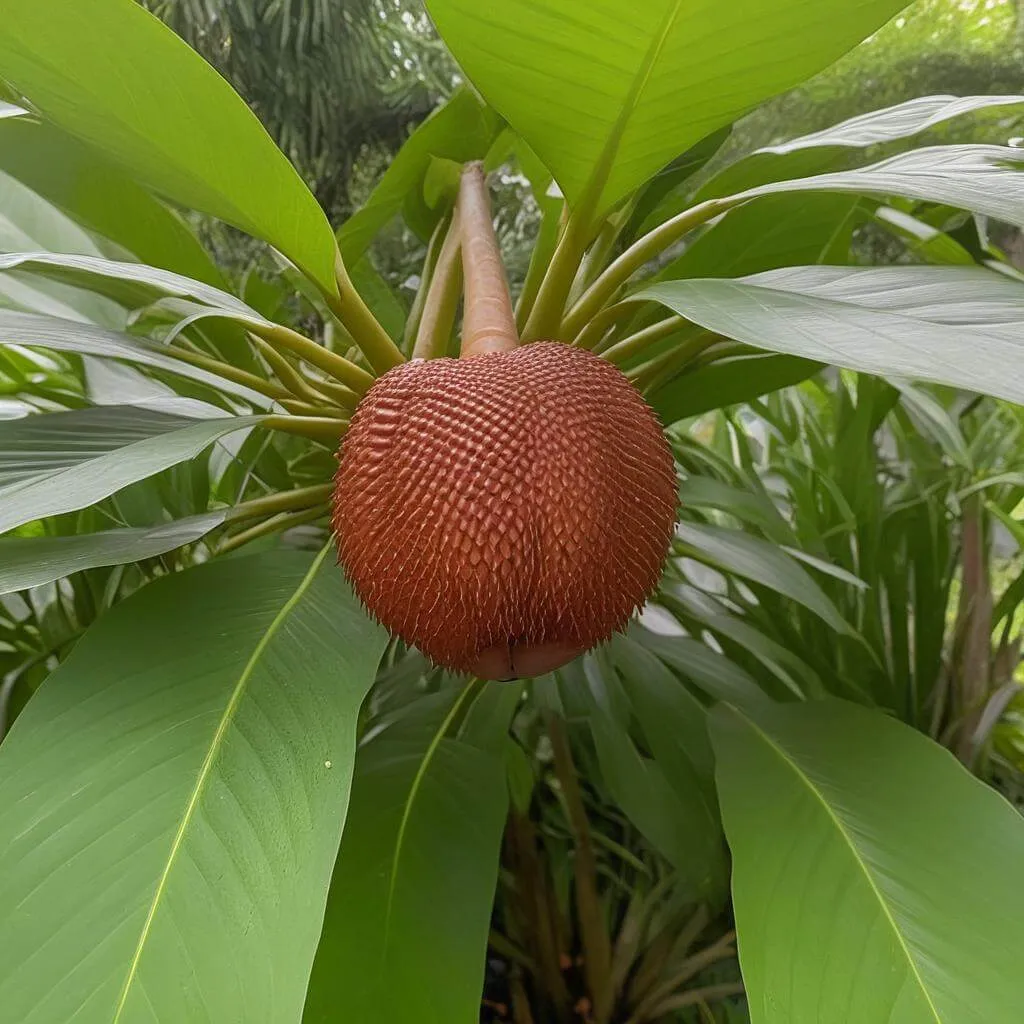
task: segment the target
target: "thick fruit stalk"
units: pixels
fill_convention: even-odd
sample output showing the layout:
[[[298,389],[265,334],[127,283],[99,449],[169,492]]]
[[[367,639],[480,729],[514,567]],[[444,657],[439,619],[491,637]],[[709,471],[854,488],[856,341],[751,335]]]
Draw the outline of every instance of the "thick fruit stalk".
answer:
[[[519,346],[509,294],[493,229],[482,168],[472,164],[464,171],[456,215],[461,235],[465,293],[461,357],[412,361],[382,376],[358,406],[341,449],[333,503],[333,519],[342,565],[367,609],[391,631],[449,669],[488,678],[531,676],[553,670],[621,629],[656,586],[675,522],[676,488],[672,456],[656,418],[637,391],[615,367],[591,353],[551,341]]]

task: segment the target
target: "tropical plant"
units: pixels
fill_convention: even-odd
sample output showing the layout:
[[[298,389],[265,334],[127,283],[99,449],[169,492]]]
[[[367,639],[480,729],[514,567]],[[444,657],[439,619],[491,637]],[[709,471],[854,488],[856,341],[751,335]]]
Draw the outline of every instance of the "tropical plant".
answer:
[[[737,1020],[735,947],[753,1022],[1013,1021],[1020,1005],[1017,868],[1024,845],[1021,817],[927,734],[961,736],[979,702],[925,715],[935,662],[936,605],[909,604],[908,583],[885,571],[883,522],[907,546],[916,541],[865,448],[881,420],[926,415],[936,401],[908,378],[1020,402],[1021,284],[989,245],[984,217],[1024,225],[1020,151],[1004,146],[930,146],[864,165],[859,154],[972,111],[1024,103],[1019,97],[925,97],[757,152],[696,180],[737,116],[825,66],[897,12],[900,0],[715,6],[509,0],[497,10],[459,0],[430,0],[433,22],[470,81],[408,139],[362,208],[335,232],[307,188],[243,102],[201,58],[132,0],[12,0],[0,26],[0,72],[10,104],[0,121],[4,254],[0,256],[0,373],[11,418],[0,420],[0,695],[13,724],[0,747],[0,1014],[13,1021],[473,1021],[478,1013],[489,937],[517,1021]],[[485,297],[527,345],[544,339],[598,355],[640,389],[677,443],[684,508],[660,601],[673,628],[657,631],[649,619],[549,674],[515,684],[466,680],[435,668],[368,618],[334,562],[328,527],[337,444],[378,379],[416,357],[453,355],[461,290],[471,342],[482,339],[476,254],[496,269],[487,216],[467,232],[462,165],[475,160],[528,180],[540,217],[512,322],[494,274]],[[838,399],[837,422],[857,421],[834,459],[843,486],[820,499],[821,521],[788,518],[761,490],[731,486],[759,455],[736,442],[732,463],[686,444],[680,422],[815,377],[826,363],[862,374]],[[218,218],[268,244],[280,269],[276,280],[250,279],[237,296],[169,203]],[[371,241],[398,216],[426,247],[419,291],[407,310],[366,258]],[[818,478],[800,463],[807,414],[772,409],[758,404],[794,493]],[[910,264],[851,266],[851,233],[870,218],[900,236]],[[685,559],[713,564],[747,581],[712,600],[685,587]],[[761,536],[694,515],[726,491]],[[965,571],[965,621],[987,660],[990,632]],[[966,472],[1000,465],[1000,431],[985,426]],[[1012,479],[975,488],[1013,523]],[[891,626],[931,638],[909,654]]]

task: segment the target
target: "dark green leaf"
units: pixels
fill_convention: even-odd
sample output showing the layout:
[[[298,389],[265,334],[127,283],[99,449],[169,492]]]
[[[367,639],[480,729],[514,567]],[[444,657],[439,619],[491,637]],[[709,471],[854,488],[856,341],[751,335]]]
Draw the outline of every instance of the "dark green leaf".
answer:
[[[332,882],[326,918],[303,1020],[308,1024],[333,1024],[337,1021],[386,1021],[390,1024],[447,1024],[474,1020],[479,1011],[488,930],[497,876],[499,846],[508,804],[503,739],[520,692],[517,686],[491,683],[482,689],[457,736],[453,731],[455,720],[476,691],[471,687],[417,700],[359,750],[350,815]]]
[[[1020,1007],[1020,926],[1024,905],[1017,880],[1024,851],[1024,819],[987,785],[975,779],[947,752],[907,726],[858,706],[832,700],[761,709],[753,717],[723,706],[711,715],[724,820],[734,860],[734,891],[740,958],[753,1024],[788,1024],[805,1021],[855,1021],[859,1024],[965,1024],[1015,1020]]]
[[[326,217],[305,185],[241,98],[208,64],[134,0],[94,0],[85,7],[76,0],[11,0],[5,6],[0,35],[0,68],[7,83],[27,98],[46,120],[98,148],[140,183],[184,205],[209,213],[271,243],[308,273],[327,292],[336,294],[334,238]]]
[[[271,1024],[299,1020],[348,799],[358,711],[385,644],[385,633],[366,619],[325,551],[319,558],[289,553],[224,560],[158,581],[102,618],[29,703],[0,749],[0,1003],[10,1021],[52,1024],[144,1021],[247,1022]]]
[[[246,416],[199,420],[136,406],[109,406],[0,421],[0,534],[40,518],[81,509],[104,499],[126,486],[196,456],[222,436],[261,423],[262,416]]]
[[[0,594],[36,587],[87,569],[123,564],[157,556],[198,540],[223,523],[228,510],[220,510],[151,527],[116,529],[101,532],[66,536],[0,537]]]
[[[878,268],[805,267],[774,271],[738,280],[692,280],[659,284],[642,293],[709,329],[755,346],[876,374],[917,378],[996,395],[1020,402],[1024,399],[1024,322],[1024,287],[1020,282],[981,268],[907,266]]]
[[[349,219],[338,232],[338,243],[345,261],[353,265],[366,250],[378,232],[408,203],[407,212],[413,221],[413,229],[430,222],[432,215],[422,194],[422,185],[433,158],[439,157],[462,162],[483,157],[500,130],[500,121],[467,87],[455,92],[449,101],[419,126],[392,161],[364,206]]]
[[[53,126],[24,118],[0,119],[0,168],[38,193],[88,229],[120,245],[144,262],[217,286],[225,284],[220,273],[184,221],[92,148]]]
[[[764,99],[793,86],[831,62],[877,28],[903,6],[903,0],[863,0],[855,5],[838,0],[776,0],[769,18],[758,0],[694,7],[675,0],[609,0],[581,5],[577,0],[556,0],[540,5],[527,0],[512,0],[484,7],[474,0],[428,0],[427,7],[444,39],[471,80],[548,165],[572,206],[586,197],[598,213],[608,209],[688,148]]]

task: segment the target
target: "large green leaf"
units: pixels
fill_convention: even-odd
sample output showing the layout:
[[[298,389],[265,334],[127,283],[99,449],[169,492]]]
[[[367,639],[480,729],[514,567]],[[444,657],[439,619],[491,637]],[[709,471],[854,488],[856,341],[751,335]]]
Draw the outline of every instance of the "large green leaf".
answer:
[[[194,367],[167,354],[163,347],[141,338],[72,320],[0,309],[0,345],[24,345],[124,361],[173,373],[243,399],[255,407],[264,408],[270,403],[267,397],[245,386],[224,379],[208,371]]]
[[[718,828],[698,790],[677,788],[670,783],[660,763],[640,754],[621,723],[610,713],[595,705],[588,716],[598,761],[606,789],[615,803],[658,853],[677,870],[681,899],[700,901],[717,898],[724,889],[725,872]]]
[[[698,237],[679,255],[658,272],[656,280],[696,277],[735,277],[788,266],[822,263],[847,263],[853,230],[867,214],[858,210],[858,199],[846,195],[824,194],[767,196],[735,209]]]
[[[677,541],[684,546],[686,553],[724,571],[738,575],[777,592],[807,608],[840,633],[853,634],[854,630],[843,618],[834,604],[816,582],[791,555],[776,544],[740,530],[690,522],[679,522],[676,528]]]
[[[224,509],[150,527],[114,529],[102,532],[62,536],[0,537],[0,595],[43,585],[87,569],[124,564],[158,556],[198,540],[224,522],[228,512]]]
[[[444,106],[438,109],[415,130],[392,161],[365,204],[338,231],[338,242],[345,262],[353,266],[377,234],[404,206],[414,228],[420,227],[420,220],[429,213],[423,195],[423,183],[433,158],[440,157],[459,162],[482,158],[500,131],[500,120],[467,87],[457,90]]]
[[[25,1024],[246,1021],[273,1024],[299,1020],[348,799],[359,706],[376,670],[386,636],[365,618],[325,551],[311,563],[308,555],[281,553],[220,561],[156,582],[102,618],[22,712],[0,751],[0,1000],[5,1019]]]
[[[741,963],[753,1024],[808,1024],[825,1021],[864,1024],[988,1024],[1018,1019],[1024,989],[1020,969],[1023,904],[1018,872],[1024,856],[1024,819],[990,788],[970,776],[950,754],[904,724],[858,706],[830,700],[761,710],[752,718],[724,705],[711,714],[720,796],[734,863],[734,896]]]
[[[721,170],[700,189],[697,199],[728,195],[765,182],[797,177],[827,169],[848,158],[849,150],[895,142],[920,133],[956,117],[993,108],[1024,104],[1024,96],[978,96],[958,97],[946,95],[935,95],[915,98],[900,104],[861,114],[828,128],[757,150]]]
[[[195,457],[222,436],[261,423],[262,416],[245,416],[199,420],[139,406],[109,406],[0,421],[0,534],[40,518],[82,509],[139,480]]]
[[[586,197],[598,211],[606,210],[690,146],[768,97],[797,84],[841,55],[904,6],[903,0],[817,0],[777,0],[768,14],[760,0],[652,0],[639,4],[626,0],[549,0],[543,4],[522,0],[486,5],[470,0],[428,0],[427,7],[445,40],[471,80],[549,166],[571,205]]]
[[[0,32],[0,75],[49,121],[101,150],[140,183],[184,205],[209,213],[271,243],[308,273],[324,290],[336,295],[335,267],[336,247],[328,221],[311,193],[240,97],[207,63],[134,0],[94,0],[86,6],[75,0],[12,0],[5,4]]]
[[[183,220],[96,151],[54,126],[25,118],[0,119],[0,167],[84,226],[129,251],[142,261],[215,285],[223,285],[221,274]]]
[[[1021,403],[1024,397],[1024,284],[983,268],[906,266],[881,268],[802,267],[773,271],[737,280],[688,280],[660,284],[642,292],[705,327],[754,346],[876,374],[917,378],[996,395]]]
[[[754,352],[721,359],[691,372],[678,375],[646,396],[650,404],[662,421],[667,424],[708,411],[743,402],[804,380],[822,368],[820,363],[796,357]]]
[[[689,636],[665,635],[633,623],[627,635],[671,667],[712,699],[732,702],[744,707],[765,702],[767,698],[755,679],[741,667],[713,650],[706,644]]]
[[[101,252],[92,236],[63,212],[16,179],[0,170],[0,253],[41,250],[99,257]],[[127,315],[124,309],[103,296],[54,281],[46,281],[36,277],[27,282],[22,274],[0,274],[0,303],[43,312],[59,312],[72,318],[119,328],[124,326]]]
[[[1017,148],[984,145],[952,145],[917,149],[865,167],[761,184],[737,194],[736,198],[745,199],[780,193],[818,191],[864,194],[899,195],[914,199],[942,203],[980,213],[1024,227],[1024,156]]]
[[[0,255],[0,270],[18,270],[50,275],[67,283],[95,290],[129,306],[139,306],[158,296],[165,295],[196,299],[209,305],[258,317],[256,313],[241,300],[224,290],[173,272],[139,263],[111,260],[98,256],[43,252],[7,252]]]
[[[379,1021],[394,1024],[471,1024],[479,1013],[488,930],[497,876],[499,847],[508,804],[503,742],[520,691],[519,687],[492,683],[483,688],[458,731],[452,726],[475,690],[449,691],[416,701],[358,751],[351,811],[331,885],[324,931],[314,968],[304,1018],[306,1024]]]

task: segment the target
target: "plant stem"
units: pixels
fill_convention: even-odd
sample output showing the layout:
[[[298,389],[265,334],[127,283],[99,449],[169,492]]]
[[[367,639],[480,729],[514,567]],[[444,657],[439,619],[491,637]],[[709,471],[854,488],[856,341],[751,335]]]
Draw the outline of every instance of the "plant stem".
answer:
[[[296,512],[282,512],[223,541],[218,548],[218,554],[223,554],[241,547],[255,539],[311,522],[328,515],[330,511],[329,505],[325,503],[315,507]]]
[[[457,206],[452,216],[435,262],[433,271],[423,304],[412,353],[414,359],[438,358],[447,352],[462,290],[463,274],[461,258],[462,248],[462,233],[460,212]]]
[[[285,388],[231,365],[201,354],[186,350],[175,345],[160,348],[160,351],[188,364],[207,370],[223,378],[250,388],[267,397],[277,400],[290,397],[291,393]]]
[[[404,355],[374,316],[353,285],[339,253],[335,262],[335,272],[340,295],[325,293],[326,300],[332,311],[349,333],[374,369],[381,374],[405,361]]]
[[[566,339],[573,335],[562,329],[562,318],[572,286],[586,250],[588,235],[578,209],[569,215],[546,272],[523,332],[523,339],[527,341]]]
[[[620,363],[641,353],[649,346],[691,326],[682,316],[674,315],[650,325],[620,340],[602,352],[603,357],[614,363]]]
[[[270,416],[263,420],[263,426],[272,429],[305,437],[314,440],[337,444],[349,424],[347,420],[308,416],[286,415],[288,416]]]
[[[609,330],[620,321],[644,305],[643,301],[629,299],[616,303],[600,311],[581,331],[571,343],[576,347],[583,348],[595,351],[601,351],[604,339]]]
[[[273,346],[284,348],[320,369],[360,395],[365,393],[375,382],[373,375],[350,361],[299,333],[279,324],[248,324],[248,330]]]
[[[322,396],[312,389],[306,380],[287,358],[281,354],[268,343],[261,338],[254,336],[256,346],[280,381],[298,399],[316,404],[320,401]]]
[[[566,206],[563,202],[559,208],[551,204],[544,212],[535,242],[525,280],[516,305],[516,317],[517,327],[522,334],[532,310],[557,244],[560,232],[564,223]]]
[[[569,312],[562,325],[562,334],[573,337],[600,311],[623,284],[640,268],[685,234],[742,201],[734,196],[721,199],[711,199],[689,209],[665,222],[642,237],[614,261],[594,282]]]
[[[706,349],[720,341],[719,336],[702,330],[697,335],[675,348],[629,371],[626,375],[638,389],[645,393],[655,390],[693,361]]]
[[[462,239],[462,258],[465,283],[465,298],[462,331],[461,359],[485,354],[509,352],[517,347],[519,340],[509,291],[494,227],[482,162],[471,162],[463,168],[455,219],[459,223]]]
[[[575,843],[575,882],[577,910],[584,954],[584,971],[593,1007],[594,1024],[608,1024],[612,1008],[607,983],[611,970],[611,943],[604,918],[597,886],[597,867],[586,812],[564,721],[552,712],[546,715],[547,730],[552,744],[555,773],[566,801]]]
[[[442,247],[450,232],[452,216],[448,215],[440,220],[433,231],[427,247],[420,280],[404,329],[402,350],[409,354],[413,352],[415,339],[418,334],[429,292],[433,284],[435,272]]]
[[[233,507],[228,513],[227,522],[307,508],[314,505],[321,505],[329,499],[333,490],[333,484],[324,484],[292,489],[241,503]]]

